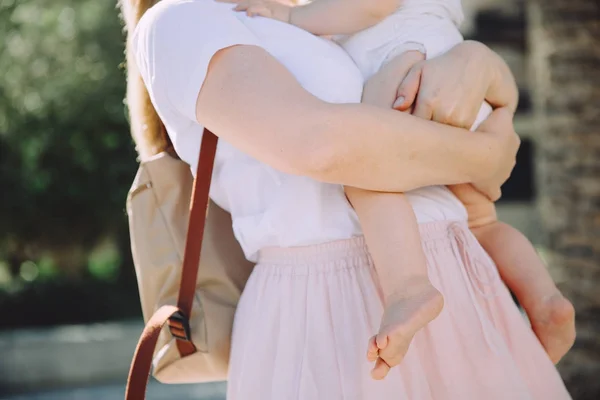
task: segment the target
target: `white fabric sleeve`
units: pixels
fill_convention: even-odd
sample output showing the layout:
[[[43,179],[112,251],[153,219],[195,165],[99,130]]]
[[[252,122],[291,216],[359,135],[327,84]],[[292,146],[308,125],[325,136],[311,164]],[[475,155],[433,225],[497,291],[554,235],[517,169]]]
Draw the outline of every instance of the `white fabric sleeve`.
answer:
[[[192,121],[196,121],[196,100],[206,76],[208,66],[215,53],[222,49],[236,45],[253,45],[260,46],[259,40],[254,34],[242,21],[242,14],[233,12],[231,4],[215,2],[211,0],[163,0],[147,11],[140,21],[133,36],[132,47],[138,67],[152,99],[157,108],[167,107],[171,110],[184,116]]]

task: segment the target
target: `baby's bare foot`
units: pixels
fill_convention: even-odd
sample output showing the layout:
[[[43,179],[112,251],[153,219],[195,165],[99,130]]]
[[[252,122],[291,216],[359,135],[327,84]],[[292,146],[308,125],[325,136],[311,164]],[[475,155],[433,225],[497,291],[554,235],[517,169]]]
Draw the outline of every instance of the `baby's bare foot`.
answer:
[[[378,363],[372,371],[372,378],[377,379],[382,379],[386,376],[389,369],[399,364],[404,357],[415,334],[422,328],[439,315],[443,307],[444,302],[442,294],[433,286],[427,281],[417,286],[411,286],[409,295],[401,293],[388,299],[379,333],[370,340],[367,358],[372,362],[375,355],[385,363]]]
[[[575,340],[575,313],[573,305],[560,293],[555,293],[526,310],[534,331],[553,363],[557,364],[573,345]]]

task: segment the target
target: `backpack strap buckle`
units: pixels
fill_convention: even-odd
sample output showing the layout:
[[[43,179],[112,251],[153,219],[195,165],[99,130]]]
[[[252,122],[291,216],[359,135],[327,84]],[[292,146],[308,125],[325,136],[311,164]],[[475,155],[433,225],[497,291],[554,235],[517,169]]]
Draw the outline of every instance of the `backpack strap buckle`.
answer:
[[[170,316],[168,320],[168,324],[171,335],[178,340],[189,342],[191,342],[191,330],[189,320],[181,311],[177,311]]]

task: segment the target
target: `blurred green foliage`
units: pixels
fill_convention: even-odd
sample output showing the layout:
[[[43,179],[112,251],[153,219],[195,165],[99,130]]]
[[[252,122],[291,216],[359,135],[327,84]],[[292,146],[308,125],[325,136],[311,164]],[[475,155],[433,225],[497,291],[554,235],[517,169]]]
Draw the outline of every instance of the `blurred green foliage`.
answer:
[[[94,279],[79,280],[67,279],[52,279],[50,280],[38,280],[25,284],[19,284],[9,290],[0,290],[0,312],[5,318],[0,319],[0,330],[5,330],[17,327],[36,327],[53,325],[90,323],[128,319],[138,315],[141,319],[141,312],[137,291],[124,281],[113,282]]]
[[[0,144],[0,186],[2,193],[0,212],[0,261],[4,260],[13,276],[20,274],[24,279],[45,275],[67,274],[73,278],[98,277],[104,279],[118,277],[119,269],[131,270],[124,201],[136,167],[136,153],[129,133],[123,101],[125,88],[123,32],[115,2],[92,0],[1,0],[0,5]],[[91,251],[108,240],[115,245],[106,257]]]

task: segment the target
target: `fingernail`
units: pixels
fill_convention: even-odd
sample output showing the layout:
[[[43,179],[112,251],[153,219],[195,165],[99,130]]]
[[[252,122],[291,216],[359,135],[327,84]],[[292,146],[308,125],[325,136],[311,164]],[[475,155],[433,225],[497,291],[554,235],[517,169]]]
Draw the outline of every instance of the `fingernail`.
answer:
[[[393,105],[394,108],[399,107],[404,103],[405,99],[405,97],[403,96],[401,96],[397,98]]]

